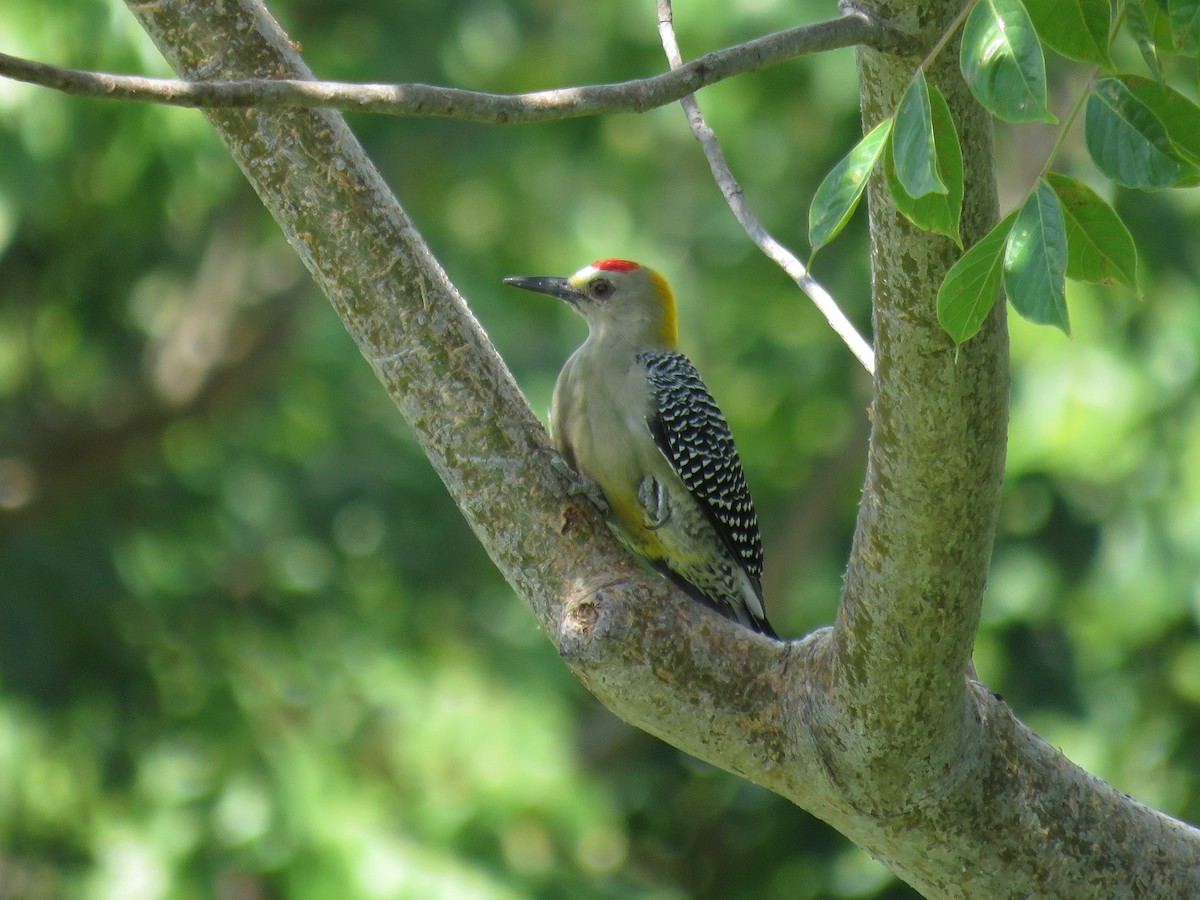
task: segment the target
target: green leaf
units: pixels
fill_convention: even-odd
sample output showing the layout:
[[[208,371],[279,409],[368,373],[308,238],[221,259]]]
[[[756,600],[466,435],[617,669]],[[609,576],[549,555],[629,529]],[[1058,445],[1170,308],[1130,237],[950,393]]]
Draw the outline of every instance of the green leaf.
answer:
[[[947,104],[942,94],[935,85],[928,88],[938,176],[947,187],[946,193],[934,193],[915,199],[907,194],[897,175],[893,159],[895,141],[889,143],[885,163],[890,191],[899,211],[917,226],[950,237],[961,249],[960,222],[964,190],[964,170],[961,148]]]
[[[1067,250],[1066,276],[1072,279],[1103,284],[1119,283],[1137,291],[1137,252],[1132,236],[1116,211],[1088,186],[1073,178],[1057,173],[1050,173],[1045,177],[1061,203],[1066,228]]]
[[[1038,35],[1045,44],[1068,58],[1097,64],[1107,69],[1113,69],[1108,51],[1111,16],[1109,0],[1034,0],[1027,9]]]
[[[1146,105],[1162,123],[1167,132],[1173,156],[1187,167],[1200,166],[1200,107],[1183,95],[1159,82],[1135,76],[1125,76],[1121,79],[1133,96]],[[1192,173],[1185,172],[1182,180],[1187,181],[1200,174],[1198,170]]]
[[[1053,325],[1069,335],[1069,324],[1065,299],[1065,277],[1067,265],[1067,241],[1064,217],[1057,195],[1045,179],[1040,179],[1019,211],[1006,241],[1003,265],[1003,284],[1010,303],[1021,316],[1035,323]]]
[[[1184,173],[1184,169],[1174,157],[1166,127],[1147,104],[1134,95],[1119,78],[1107,77],[1096,82],[1088,99],[1085,120],[1085,139],[1089,152],[1097,166],[1106,176],[1124,186],[1147,190],[1156,190],[1172,186]]]
[[[1172,37],[1176,48],[1185,54],[1194,55],[1200,42],[1200,0],[1170,0],[1168,5]]]
[[[974,96],[996,117],[1008,122],[1057,121],[1047,108],[1047,89],[1044,57],[1033,24],[1020,0],[979,0],[964,25],[960,56],[960,66]]]
[[[934,132],[928,87],[923,70],[918,69],[917,74],[903,94],[897,110],[892,140],[896,175],[906,194],[915,199],[934,193],[943,194],[947,192],[947,187],[938,174]]]
[[[957,344],[961,344],[975,335],[995,303],[1002,283],[1004,249],[1011,228],[1016,217],[1015,211],[1008,215],[977,243],[964,253],[948,272],[938,292],[937,303],[938,321]]]
[[[818,188],[810,206],[809,217],[809,239],[814,254],[840,232],[854,211],[891,130],[893,119],[889,117],[878,124],[827,174]]]
[[[1163,78],[1158,58],[1158,53],[1151,26],[1146,16],[1140,0],[1126,0],[1124,7],[1126,15],[1125,20],[1128,31],[1137,44],[1143,58],[1156,80],[1162,82]]]

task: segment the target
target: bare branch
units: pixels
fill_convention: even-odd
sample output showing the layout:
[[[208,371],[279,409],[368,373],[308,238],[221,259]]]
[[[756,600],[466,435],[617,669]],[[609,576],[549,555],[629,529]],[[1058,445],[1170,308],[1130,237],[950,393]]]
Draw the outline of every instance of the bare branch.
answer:
[[[900,38],[881,24],[856,11],[838,18],[788,29],[707,54],[665,73],[631,81],[564,88],[514,95],[498,94],[416,83],[398,84],[355,84],[287,78],[192,81],[100,73],[57,66],[0,53],[0,76],[55,89],[76,96],[137,101],[192,108],[326,108],[414,117],[448,117],[488,124],[526,123],[601,114],[647,111],[673,102],[690,93],[736,75],[756,71],[802,55],[864,44],[879,47],[893,47]]]
[[[702,146],[714,178],[737,221],[763,253],[783,269],[814,303],[833,329],[869,373],[874,374],[874,354],[870,345],[859,333],[826,289],[814,279],[799,258],[775,239],[749,207],[741,187],[727,163],[715,133],[705,120],[694,95],[689,93],[680,99],[693,133]],[[658,27],[664,50],[673,71],[680,71],[683,63],[673,26],[672,0],[658,0]]]

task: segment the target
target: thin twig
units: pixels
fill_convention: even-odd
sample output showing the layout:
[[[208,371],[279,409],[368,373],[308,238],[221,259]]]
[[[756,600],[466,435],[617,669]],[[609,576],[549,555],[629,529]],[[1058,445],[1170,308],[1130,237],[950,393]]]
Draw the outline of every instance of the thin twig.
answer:
[[[930,66],[966,19],[979,0],[968,0],[950,24],[944,31],[935,44],[918,66],[918,70],[922,70]]]
[[[766,256],[782,268],[814,303],[834,330],[869,373],[874,374],[874,354],[871,347],[841,310],[836,301],[811,275],[800,259],[771,236],[749,206],[740,185],[732,173],[714,132],[705,120],[694,95],[688,94],[680,98],[692,131],[702,146],[713,175],[737,221]],[[658,0],[658,29],[665,53],[673,70],[677,70],[683,63],[674,30],[671,0]]]
[[[120,99],[194,108],[283,107],[329,108],[407,116],[441,116],[491,124],[523,123],[618,112],[643,112],[678,100],[685,95],[735,75],[757,71],[797,56],[862,44],[881,48],[895,46],[900,37],[861,13],[852,12],[828,21],[795,27],[712,52],[662,74],[624,82],[564,88],[515,95],[497,94],[415,83],[389,85],[297,80],[252,79],[198,82],[101,73],[61,67],[0,53],[0,77],[32,83],[82,97]]]

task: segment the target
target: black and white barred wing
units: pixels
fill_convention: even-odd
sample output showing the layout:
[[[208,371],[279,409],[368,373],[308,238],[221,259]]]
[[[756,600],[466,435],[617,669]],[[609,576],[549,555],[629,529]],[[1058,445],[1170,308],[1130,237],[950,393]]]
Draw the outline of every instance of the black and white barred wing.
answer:
[[[645,353],[638,358],[645,364],[656,412],[648,423],[657,445],[711,521],[718,533],[757,585],[763,570],[763,551],[757,518],[740,459],[724,416],[692,363],[679,352]]]

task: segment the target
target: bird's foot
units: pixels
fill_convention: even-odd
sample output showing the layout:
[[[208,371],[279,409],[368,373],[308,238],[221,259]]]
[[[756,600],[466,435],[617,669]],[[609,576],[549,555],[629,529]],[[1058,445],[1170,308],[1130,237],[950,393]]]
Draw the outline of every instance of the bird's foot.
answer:
[[[599,485],[593,480],[581,474],[571,467],[559,453],[553,452],[550,458],[551,465],[568,483],[568,493],[572,496],[584,496],[593,503],[606,519],[610,516],[611,508]]]
[[[670,508],[664,484],[653,476],[647,475],[638,484],[638,501],[647,515],[647,527],[652,530],[657,530],[667,523],[670,517]]]

